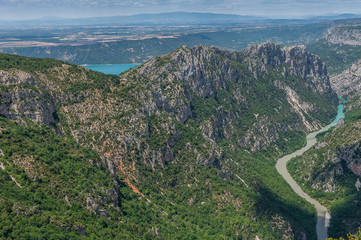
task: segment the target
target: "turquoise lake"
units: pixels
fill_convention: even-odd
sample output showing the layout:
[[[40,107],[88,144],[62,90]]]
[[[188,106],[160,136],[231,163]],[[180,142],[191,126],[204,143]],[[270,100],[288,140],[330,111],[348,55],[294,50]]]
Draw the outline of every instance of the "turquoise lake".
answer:
[[[113,74],[118,75],[121,73],[126,71],[139,65],[140,64],[112,64],[110,65],[84,65],[83,67],[87,68],[91,70],[101,72],[107,74]]]

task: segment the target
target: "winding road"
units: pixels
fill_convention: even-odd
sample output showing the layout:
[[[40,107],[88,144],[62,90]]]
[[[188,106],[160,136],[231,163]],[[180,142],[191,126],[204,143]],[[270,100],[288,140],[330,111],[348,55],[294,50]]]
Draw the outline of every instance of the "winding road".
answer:
[[[284,156],[277,161],[276,168],[277,170],[291,187],[297,194],[305,199],[312,204],[316,208],[317,212],[317,223],[316,227],[317,233],[317,240],[323,240],[327,239],[327,233],[329,225],[330,218],[330,214],[327,208],[322,205],[316,200],[312,198],[301,189],[301,188],[291,176],[287,169],[287,162],[291,159],[297,156],[301,155],[317,143],[316,135],[322,132],[326,131],[330,128],[336,125],[340,119],[344,118],[343,105],[345,102],[342,98],[343,103],[338,106],[338,112],[336,117],[334,121],[330,124],[317,131],[311,133],[307,135],[306,139],[307,141],[306,146],[290,154]]]

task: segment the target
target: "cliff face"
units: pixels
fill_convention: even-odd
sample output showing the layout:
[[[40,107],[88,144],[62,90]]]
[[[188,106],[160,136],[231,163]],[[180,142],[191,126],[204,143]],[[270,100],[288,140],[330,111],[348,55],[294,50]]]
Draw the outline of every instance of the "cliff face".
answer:
[[[361,95],[361,62],[359,61],[351,65],[351,67],[339,74],[332,76],[330,80],[333,88],[339,96],[341,96],[351,102],[347,106],[347,110],[355,109],[360,107],[361,105],[359,98]]]
[[[359,26],[353,27],[349,26],[351,27],[338,27],[329,29],[327,34],[326,34],[325,38],[329,43],[334,44],[344,44],[354,46],[360,46],[361,44],[361,30]]]
[[[268,43],[250,47],[242,51],[230,53],[216,48],[198,47],[190,49],[183,47],[169,55],[154,59],[146,63],[136,70],[142,75],[154,82],[158,87],[152,89],[154,95],[163,96],[163,109],[146,109],[152,113],[162,110],[175,116],[177,120],[184,122],[191,116],[192,94],[204,99],[212,98],[220,102],[219,96],[222,91],[230,93],[234,98],[236,104],[242,107],[254,126],[253,130],[265,129],[262,134],[254,134],[251,130],[243,138],[238,130],[230,129],[232,122],[242,114],[240,107],[231,108],[226,113],[224,107],[215,110],[218,116],[222,116],[222,122],[211,117],[212,125],[219,129],[212,129],[214,133],[210,133],[214,139],[231,137],[233,134],[237,136],[243,147],[250,147],[252,151],[266,147],[278,138],[276,129],[282,129],[280,123],[272,121],[270,114],[264,114],[257,112],[263,108],[256,109],[256,102],[267,99],[275,102],[278,96],[271,96],[266,89],[275,91],[281,94],[285,94],[288,102],[291,106],[291,112],[297,114],[299,119],[292,128],[306,132],[317,128],[321,125],[320,119],[310,122],[306,119],[318,110],[313,103],[308,102],[305,97],[300,95],[299,86],[299,82],[293,82],[283,81],[289,76],[302,79],[302,87],[308,88],[308,93],[319,93],[333,103],[336,96],[332,93],[325,66],[318,57],[306,52],[305,47],[280,48],[277,44]],[[183,85],[180,92],[164,91],[161,86],[167,85],[168,89],[180,89],[169,85]],[[167,101],[178,94],[181,93],[181,97],[176,101]],[[265,136],[265,139],[248,139],[253,137]],[[282,105],[273,104],[274,109],[278,107],[282,108]],[[246,126],[244,130],[249,130],[250,126]],[[131,72],[127,77],[134,77]],[[148,106],[159,106],[159,103]],[[280,114],[275,111],[271,114]],[[270,78],[267,82],[266,78]],[[255,102],[251,101],[251,97]]]
[[[137,194],[149,203],[148,207],[154,210],[155,225],[150,227],[150,232],[158,237],[175,236],[186,229],[193,234],[208,234],[207,226],[218,228],[225,219],[234,219],[238,223],[229,227],[231,237],[253,238],[263,231],[263,238],[279,238],[300,239],[304,236],[311,239],[314,234],[311,208],[290,191],[274,168],[274,159],[300,145],[305,133],[316,129],[330,120],[335,115],[337,98],[331,89],[325,66],[319,58],[307,52],[303,46],[282,48],[275,44],[268,43],[253,46],[237,52],[230,52],[211,47],[198,46],[193,48],[183,47],[169,54],[158,57],[117,77],[95,73],[80,67],[59,62],[42,65],[41,70],[17,63],[2,69],[0,76],[1,90],[1,115],[24,124],[29,124],[29,119],[36,123],[44,123],[65,136],[74,139],[84,147],[91,148],[97,152],[113,177],[124,182]],[[215,220],[196,227],[189,221],[180,222],[176,219],[196,218]],[[88,198],[84,204],[98,215],[103,215],[96,206],[94,198]],[[292,212],[296,212],[308,222],[301,225]],[[234,211],[242,213],[242,218],[232,217]],[[251,220],[261,223],[251,227],[247,221]],[[200,216],[194,214],[198,209],[205,209]],[[223,234],[221,230],[216,234]]]
[[[352,99],[358,96],[360,91],[361,85],[361,62],[359,61],[351,66],[351,67],[347,69],[340,74],[339,74],[332,76],[330,80],[331,82],[332,87],[339,95],[349,99]]]
[[[278,66],[283,66],[282,74],[285,76],[292,75],[296,75],[301,77],[304,79],[303,83],[315,93],[320,92],[324,94],[331,94],[332,92],[329,84],[326,67],[319,57],[306,51],[306,46],[285,47],[281,48],[278,45],[270,43],[265,44],[255,45],[248,48],[241,54],[244,55],[244,60],[249,64],[249,71],[255,72],[256,74],[266,72],[269,67],[275,68]]]
[[[20,70],[11,70],[9,71],[0,71],[0,84],[5,90],[2,95],[2,100],[0,104],[0,114],[10,119],[15,119],[23,122],[21,116],[23,114],[27,118],[32,120],[37,123],[41,123],[54,126],[56,123],[53,113],[55,112],[55,104],[53,100],[47,96],[45,92],[37,91],[36,89],[39,85],[34,77],[28,73]]]

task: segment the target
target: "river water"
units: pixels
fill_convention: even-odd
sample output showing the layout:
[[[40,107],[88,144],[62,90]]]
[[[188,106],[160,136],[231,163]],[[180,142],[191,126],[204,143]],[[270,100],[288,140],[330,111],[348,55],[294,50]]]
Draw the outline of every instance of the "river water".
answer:
[[[338,112],[336,117],[334,121],[330,124],[317,131],[311,133],[307,135],[306,139],[307,141],[306,146],[290,154],[284,156],[277,161],[276,168],[277,170],[291,187],[297,194],[305,199],[312,204],[316,208],[317,212],[317,223],[316,227],[317,233],[317,240],[323,240],[327,239],[327,233],[331,216],[327,208],[322,205],[316,200],[312,198],[301,189],[301,188],[291,176],[288,171],[286,166],[288,161],[293,158],[301,155],[315,145],[317,141],[316,136],[319,133],[326,131],[330,128],[336,125],[340,119],[344,118],[343,105],[345,102],[342,98],[343,103],[338,106]]]

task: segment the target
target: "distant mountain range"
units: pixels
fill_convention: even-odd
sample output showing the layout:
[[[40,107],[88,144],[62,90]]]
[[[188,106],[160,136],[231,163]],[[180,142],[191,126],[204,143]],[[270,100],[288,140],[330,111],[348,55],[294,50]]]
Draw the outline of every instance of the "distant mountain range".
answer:
[[[116,25],[178,25],[209,25],[238,24],[240,23],[248,25],[271,24],[287,24],[310,23],[340,19],[348,19],[361,17],[359,14],[341,14],[337,15],[315,16],[295,18],[282,18],[280,19],[262,16],[261,16],[226,14],[204,13],[180,12],[168,12],[170,13],[148,14],[142,14],[127,16],[94,17],[88,18],[68,18],[48,17],[39,19],[29,20],[9,21],[11,20],[0,20],[0,26],[45,26],[74,25]]]

